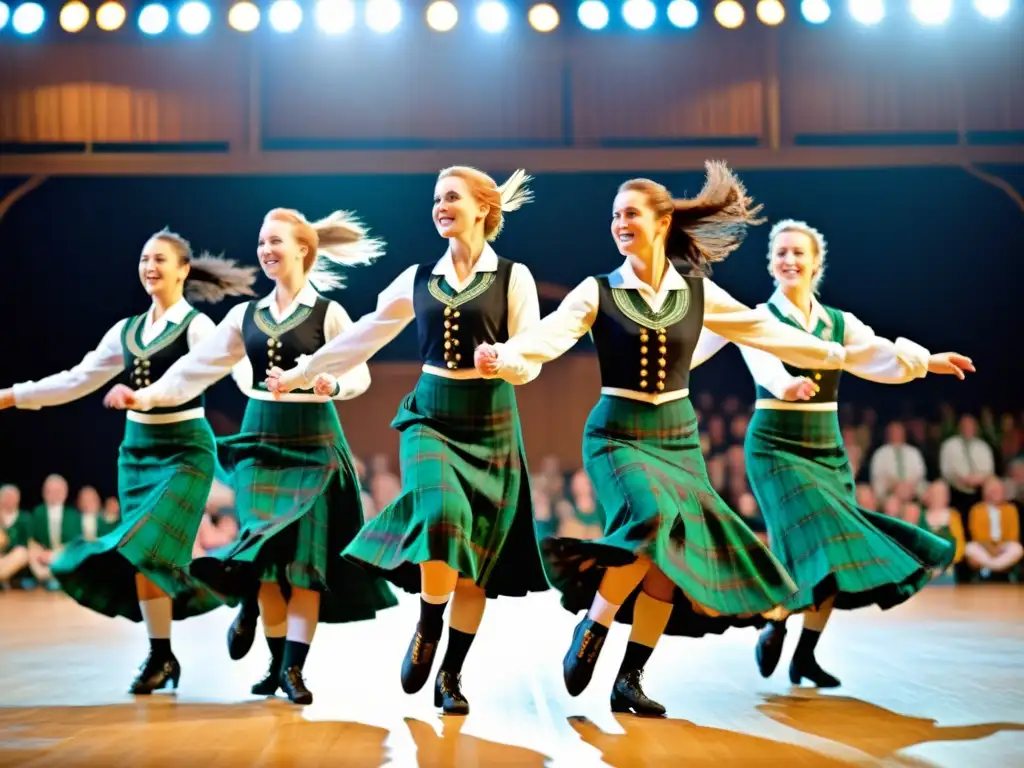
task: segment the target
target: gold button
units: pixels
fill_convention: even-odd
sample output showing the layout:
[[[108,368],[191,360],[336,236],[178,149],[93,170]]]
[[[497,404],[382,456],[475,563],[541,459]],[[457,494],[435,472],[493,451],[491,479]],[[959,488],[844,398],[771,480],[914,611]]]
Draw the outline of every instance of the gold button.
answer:
[[[450,339],[451,337],[451,332],[446,330],[444,333],[444,338],[446,339]]]
[[[143,366],[148,368],[151,364],[150,360],[147,359],[143,361]]]
[[[645,356],[644,358],[641,358],[640,362],[641,366],[646,367],[648,364],[648,360]]]
[[[666,329],[665,328],[661,328],[657,330],[659,334],[664,334],[666,333]]]
[[[664,334],[659,334],[658,339],[659,342],[663,344],[666,342],[667,338]]]
[[[451,353],[447,351],[444,354],[444,359],[449,361]]]
[[[447,329],[451,328],[451,321],[446,319],[444,322],[444,327]]]
[[[142,379],[137,377],[137,378],[134,379],[134,382],[137,386],[142,384]]]
[[[460,342],[459,339],[455,338],[457,339],[453,339],[453,344],[456,346],[458,346]]]
[[[445,317],[452,315],[452,311],[450,307],[445,307],[444,312]]]
[[[267,346],[271,348],[275,347],[274,339],[272,338],[268,338],[267,341]]]
[[[667,347],[663,345],[659,347],[659,352],[662,356],[663,355],[667,354]]]
[[[451,341],[445,341],[444,344],[444,348],[447,350],[451,349]]]
[[[665,389],[665,385],[663,381],[658,381],[656,384],[657,389],[660,391]]]
[[[452,328],[453,331],[458,331],[459,329],[459,325],[457,324],[455,324]]]
[[[646,389],[649,383],[645,380],[641,380],[639,384],[642,389]]]
[[[449,361],[446,366],[450,369],[454,369],[458,366],[457,365],[454,361]]]
[[[666,359],[664,357],[660,357],[658,361],[658,365],[663,368],[666,367],[667,363]]]
[[[661,379],[665,379],[666,377],[666,372],[663,370],[659,370],[657,373],[658,378]]]
[[[461,360],[461,354],[457,353],[455,356],[456,360],[459,361]]]
[[[151,382],[149,378],[145,379],[145,384],[146,386],[150,386]]]
[[[649,352],[647,346],[641,346],[640,351],[641,355],[645,355]]]
[[[814,375],[814,379],[816,380],[820,380],[822,378],[822,374],[820,372],[816,372]]]

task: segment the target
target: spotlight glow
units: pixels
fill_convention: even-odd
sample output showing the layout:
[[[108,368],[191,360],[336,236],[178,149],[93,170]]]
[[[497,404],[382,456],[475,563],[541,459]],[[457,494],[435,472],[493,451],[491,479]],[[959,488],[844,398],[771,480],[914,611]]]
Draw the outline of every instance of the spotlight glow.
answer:
[[[366,22],[370,29],[381,34],[393,31],[399,24],[401,20],[401,7],[396,0],[369,0],[366,6]]]
[[[559,26],[560,19],[559,14],[555,7],[547,3],[540,3],[533,6],[528,13],[528,20],[531,26],[538,32],[547,33],[552,31]]]
[[[654,4],[651,0],[626,0],[622,8],[622,12],[623,18],[630,27],[639,30],[645,30],[650,28],[654,24],[657,14],[657,10]]]
[[[854,20],[866,26],[872,26],[881,22],[885,16],[885,8],[883,0],[850,0],[849,11]]]
[[[927,26],[936,26],[945,23],[952,14],[952,0],[911,0],[910,5],[913,14],[919,22]]]
[[[0,30],[5,28],[10,18],[10,10],[8,6],[5,2],[0,1]]]
[[[43,8],[40,4],[33,2],[26,2],[18,6],[15,10],[12,16],[11,22],[15,32],[20,35],[32,35],[41,29],[45,20],[45,12]]]
[[[207,5],[197,0],[190,0],[180,7],[177,16],[178,25],[183,32],[189,35],[198,35],[202,33],[209,27],[211,20],[211,11]]]
[[[484,31],[491,33],[496,33],[504,31],[507,27],[509,22],[509,12],[505,5],[497,0],[486,0],[477,7],[476,14],[476,18],[477,22]]]
[[[426,12],[426,19],[429,26],[436,31],[441,32],[447,32],[453,29],[456,25],[458,21],[458,11],[455,5],[447,0],[437,0],[429,5]]]
[[[807,22],[814,24],[820,24],[825,22],[830,18],[831,12],[830,6],[826,0],[802,0],[801,7],[801,13]]]
[[[75,33],[80,31],[88,24],[90,16],[89,8],[85,4],[79,0],[74,0],[64,5],[59,14],[59,21],[61,28],[70,33]],[[4,24],[0,24],[1,29]]]
[[[147,5],[141,9],[138,19],[138,24],[140,31],[147,35],[155,35],[163,33],[168,27],[170,20],[170,15],[168,9],[164,6],[158,3],[153,3]]]
[[[315,14],[317,26],[324,32],[331,35],[341,34],[348,31],[354,26],[356,13],[354,4],[349,0],[319,0],[316,6]]]
[[[578,6],[578,17],[581,24],[585,27],[591,30],[599,30],[605,28],[609,22],[610,16],[607,6],[600,0],[585,0]]]
[[[242,0],[242,2],[237,2],[230,8],[228,16],[228,22],[231,27],[237,31],[247,33],[254,31],[259,25],[261,16],[259,8],[253,3],[246,0]]]
[[[123,24],[126,18],[126,9],[119,3],[112,0],[102,4],[97,10],[96,15],[97,26],[104,31],[114,31],[120,28]]]
[[[974,6],[977,12],[986,18],[994,20],[1004,16],[1010,11],[1010,0],[974,0]],[[0,29],[4,24],[0,21]]]
[[[785,18],[785,10],[780,0],[759,0],[756,7],[756,14],[759,20],[764,24],[768,26],[775,26],[782,23]]]
[[[297,30],[302,22],[303,15],[302,8],[296,0],[276,0],[271,6],[269,12],[269,22],[274,30],[281,33],[291,33]]]
[[[735,29],[741,26],[745,20],[745,12],[742,5],[736,0],[722,0],[715,5],[714,16],[717,22],[723,27],[727,29]]]
[[[699,12],[695,3],[691,0],[672,0],[667,9],[667,15],[669,20],[675,27],[687,29],[695,26],[699,19]]]

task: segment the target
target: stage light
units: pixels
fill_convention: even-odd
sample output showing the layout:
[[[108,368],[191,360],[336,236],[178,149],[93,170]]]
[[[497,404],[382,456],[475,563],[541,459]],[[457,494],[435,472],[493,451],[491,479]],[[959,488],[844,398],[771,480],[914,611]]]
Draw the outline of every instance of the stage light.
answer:
[[[155,35],[163,33],[168,27],[170,20],[170,15],[168,9],[164,6],[158,3],[153,3],[145,6],[141,9],[138,19],[138,24],[140,31],[147,35]]]
[[[744,23],[745,17],[745,12],[742,6],[737,0],[722,0],[716,4],[714,11],[714,17],[722,27],[729,29],[734,29],[739,27]]]
[[[585,0],[578,6],[578,17],[581,24],[585,27],[592,30],[600,30],[607,26],[610,16],[607,6],[600,0]]]
[[[64,5],[59,14],[59,21],[61,28],[70,33],[76,33],[80,31],[88,24],[90,16],[89,8],[82,2],[78,0],[74,0]],[[4,26],[0,23],[0,27]]]
[[[210,9],[203,3],[196,0],[190,0],[180,7],[177,16],[178,24],[182,31],[189,35],[197,35],[203,33],[209,26],[211,19]]]
[[[437,0],[429,5],[426,12],[426,19],[429,26],[436,31],[441,32],[448,32],[456,26],[458,19],[458,11],[454,4],[446,0]]]
[[[756,14],[759,20],[764,24],[768,26],[775,26],[782,23],[785,17],[785,10],[780,0],[758,0],[756,8]]]
[[[328,34],[341,34],[351,29],[355,22],[355,8],[351,0],[319,0],[315,8],[316,23],[321,30]]]
[[[697,24],[699,17],[699,12],[697,7],[692,0],[672,0],[667,9],[667,16],[671,24],[678,28],[692,28]]]
[[[998,19],[1006,15],[1010,9],[1010,0],[974,0],[974,6],[977,12],[989,19]],[[0,29],[4,25],[0,22]]]
[[[8,6],[5,2],[0,1],[0,30],[4,29],[9,21],[10,17],[10,10]]]
[[[850,0],[849,9],[850,13],[854,20],[864,25],[871,26],[879,23],[885,18],[885,9],[883,0]]]
[[[281,33],[293,33],[301,26],[303,15],[302,7],[294,0],[275,0],[270,7],[268,15],[269,23],[274,30]]]
[[[912,13],[921,24],[928,26],[935,26],[945,23],[949,18],[952,12],[952,0],[911,0],[910,5]]]
[[[366,24],[374,31],[378,33],[387,33],[393,31],[399,24],[401,20],[401,7],[396,0],[369,0],[366,6]]]
[[[552,31],[559,25],[560,19],[558,12],[553,6],[547,3],[540,3],[533,6],[528,13],[528,20],[531,26],[538,32],[547,33]]]
[[[261,16],[259,8],[253,3],[246,0],[242,0],[242,2],[236,2],[230,9],[228,15],[228,20],[229,26],[239,32],[248,33],[254,31],[259,25]]]
[[[654,3],[649,0],[626,0],[622,8],[622,12],[623,18],[629,26],[635,29],[642,30],[650,28],[654,23],[657,13]]]
[[[126,18],[126,12],[124,7],[119,3],[111,0],[104,3],[97,9],[96,16],[96,22],[98,27],[104,31],[114,31],[120,28],[123,24]]]
[[[18,6],[13,13],[11,21],[15,32],[20,35],[30,35],[36,33],[42,26],[45,20],[45,12],[43,8],[40,4],[33,2],[26,2]]]
[[[813,24],[821,24],[828,20],[831,14],[830,6],[826,0],[802,0],[801,7],[801,12],[805,20]]]
[[[491,33],[498,33],[503,31],[507,28],[509,21],[509,12],[505,5],[495,0],[486,0],[477,6],[476,13],[476,20],[480,27],[485,31]]]

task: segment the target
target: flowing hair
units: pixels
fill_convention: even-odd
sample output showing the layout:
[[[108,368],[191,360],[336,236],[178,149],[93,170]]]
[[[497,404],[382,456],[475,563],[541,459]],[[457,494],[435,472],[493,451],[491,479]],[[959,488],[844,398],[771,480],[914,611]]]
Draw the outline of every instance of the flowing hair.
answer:
[[[193,256],[191,244],[181,235],[165,228],[151,236],[150,240],[157,239],[167,243],[173,247],[181,263],[191,266],[185,282],[185,296],[191,302],[217,303],[228,296],[251,296],[255,295],[252,287],[256,279],[257,268],[253,267],[241,267],[233,260],[203,252],[197,257]]]
[[[522,169],[518,169],[499,186],[492,177],[482,171],[469,166],[453,166],[439,171],[438,180],[453,176],[461,178],[466,182],[475,198],[489,207],[484,222],[484,237],[489,242],[496,240],[504,226],[504,214],[517,210],[533,200],[533,194],[527,185],[533,178]]]
[[[311,223],[299,210],[279,208],[266,213],[265,220],[280,221],[293,225],[293,234],[296,240],[308,248],[304,264],[308,279],[318,291],[324,292],[340,289],[344,284],[344,277],[336,270],[337,266],[347,267],[361,265],[368,265],[384,254],[385,244],[382,239],[368,237],[368,231],[352,212],[336,211],[317,221]]]
[[[711,264],[722,261],[742,244],[750,226],[762,224],[766,219],[756,217],[763,207],[748,196],[744,185],[723,161],[705,161],[706,180],[700,192],[693,198],[673,199],[664,186],[648,179],[633,179],[621,184],[619,191],[637,190],[645,193],[657,217],[671,216],[671,223],[665,247],[667,255],[674,265],[693,267],[705,274],[709,273]]]

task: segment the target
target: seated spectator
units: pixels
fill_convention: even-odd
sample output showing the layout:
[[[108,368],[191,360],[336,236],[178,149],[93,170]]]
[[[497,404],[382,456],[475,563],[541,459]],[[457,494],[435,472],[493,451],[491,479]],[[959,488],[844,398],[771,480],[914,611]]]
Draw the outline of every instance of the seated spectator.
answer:
[[[950,493],[948,485],[942,479],[933,481],[925,493],[924,499],[926,507],[921,517],[920,527],[945,539],[955,546],[956,550],[953,565],[955,566],[963,560],[966,540],[962,517],[959,511],[950,507]]]
[[[36,585],[28,567],[29,561],[28,545],[31,534],[31,516],[27,513],[20,511],[20,491],[15,485],[5,485],[0,488],[0,590],[13,586],[20,588],[31,588]]]
[[[979,572],[983,579],[1007,580],[1010,574],[1024,556],[1024,547],[1021,543],[1019,513],[1015,505],[1006,502],[1003,481],[992,476],[982,486],[982,501],[974,505],[969,512],[968,525],[970,540],[965,546],[966,560]]]
[[[868,511],[875,512],[879,511],[877,499],[870,485],[865,483],[857,484],[855,493],[858,506]]]
[[[81,533],[82,538],[87,541],[95,541],[108,532],[101,518],[102,506],[100,495],[93,486],[82,486],[76,498],[76,505],[80,515]]]
[[[82,535],[80,515],[77,510],[66,505],[68,494],[68,484],[61,475],[52,474],[45,479],[43,486],[43,503],[34,509],[32,515],[32,532],[29,544],[29,565],[36,581],[49,591],[59,590],[59,585],[50,572],[50,565],[66,544]]]

